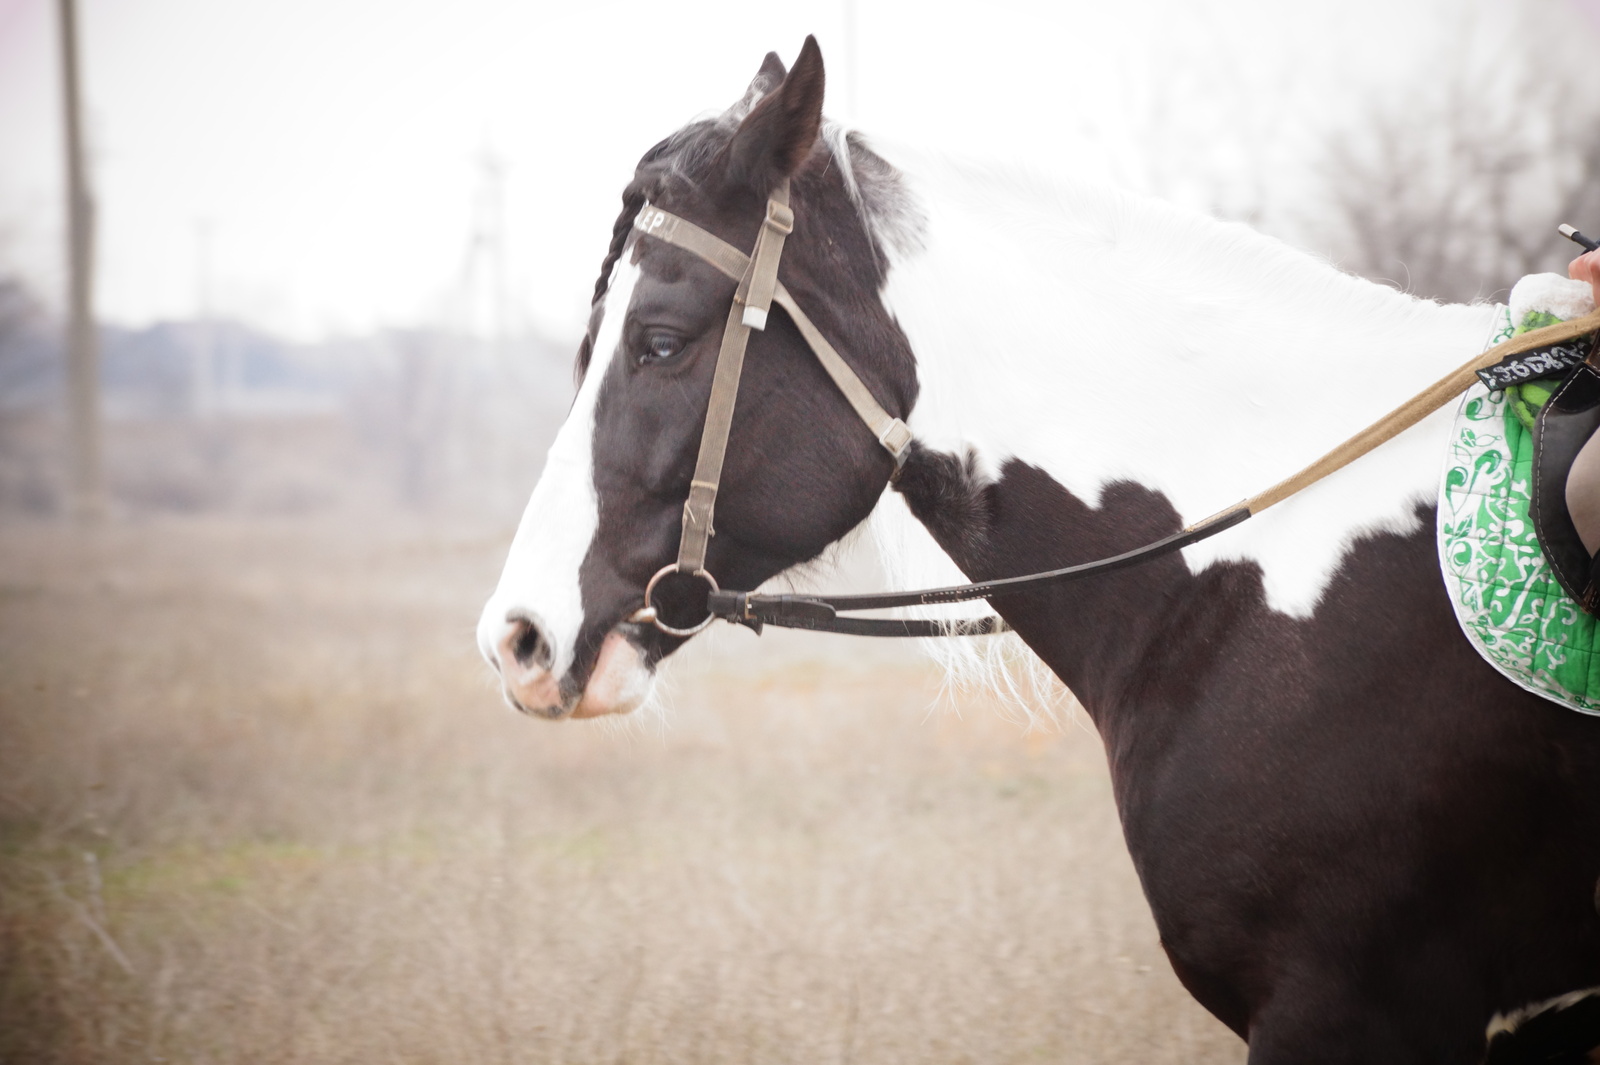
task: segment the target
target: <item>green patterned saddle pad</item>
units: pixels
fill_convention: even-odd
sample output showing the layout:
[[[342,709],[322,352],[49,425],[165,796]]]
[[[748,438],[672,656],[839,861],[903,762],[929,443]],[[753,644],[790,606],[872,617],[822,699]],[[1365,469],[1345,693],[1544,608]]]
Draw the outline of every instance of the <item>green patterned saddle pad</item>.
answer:
[[[1530,514],[1534,438],[1526,423],[1528,402],[1542,403],[1549,390],[1526,385],[1491,392],[1479,382],[1464,395],[1450,435],[1438,506],[1437,535],[1444,583],[1464,633],[1491,666],[1522,687],[1584,713],[1600,715],[1600,620],[1582,611],[1557,582],[1539,546]],[[1529,319],[1514,328],[1508,308],[1503,308],[1495,342],[1555,318]]]

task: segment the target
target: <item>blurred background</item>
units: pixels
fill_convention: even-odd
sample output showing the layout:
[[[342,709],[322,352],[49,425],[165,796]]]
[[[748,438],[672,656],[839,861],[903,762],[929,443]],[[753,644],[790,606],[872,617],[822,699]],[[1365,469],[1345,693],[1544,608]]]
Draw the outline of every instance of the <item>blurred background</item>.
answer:
[[[1041,680],[1010,700],[952,688],[911,649],[728,632],[695,642],[669,670],[665,709],[623,726],[531,723],[506,713],[471,645],[472,626],[571,394],[570,366],[621,192],[639,155],[672,129],[737,100],[768,49],[791,61],[806,33],[817,34],[829,68],[828,114],[863,131],[892,159],[897,144],[1122,185],[1259,227],[1354,272],[1432,299],[1502,299],[1517,277],[1570,259],[1556,223],[1600,230],[1600,0],[1148,0],[965,4],[846,0],[773,4],[354,0],[76,0],[82,343],[99,361],[72,385],[72,281],[61,0],[0,0],[0,1061],[1243,1061],[1243,1046],[1189,1001],[1167,971],[1118,833],[1098,743],[1064,692]],[[846,550],[814,579],[871,581],[870,565]],[[97,436],[98,474],[84,482],[72,457]]]

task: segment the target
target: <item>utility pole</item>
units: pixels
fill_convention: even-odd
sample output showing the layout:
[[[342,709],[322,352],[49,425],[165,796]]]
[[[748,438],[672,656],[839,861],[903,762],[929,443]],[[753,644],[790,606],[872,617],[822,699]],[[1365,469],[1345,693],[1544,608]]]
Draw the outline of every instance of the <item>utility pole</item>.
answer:
[[[472,337],[472,347],[488,357],[469,367],[454,361],[448,371],[454,382],[474,383],[473,410],[467,442],[475,457],[463,469],[479,476],[491,493],[513,482],[508,466],[515,460],[520,421],[512,412],[519,399],[520,371],[511,355],[514,321],[509,279],[506,222],[506,162],[486,144],[477,158],[479,177],[473,199],[472,224],[460,284],[463,329]]]
[[[101,451],[98,345],[93,311],[94,205],[87,181],[83,144],[78,41],[75,0],[57,0],[67,188],[67,245],[69,272],[67,340],[67,407],[69,431],[70,509],[81,520],[96,520],[105,512]]]
[[[505,163],[487,147],[479,157],[480,179],[475,199],[473,229],[465,272],[470,328],[485,327],[492,359],[498,369],[506,362],[510,329],[505,220]]]

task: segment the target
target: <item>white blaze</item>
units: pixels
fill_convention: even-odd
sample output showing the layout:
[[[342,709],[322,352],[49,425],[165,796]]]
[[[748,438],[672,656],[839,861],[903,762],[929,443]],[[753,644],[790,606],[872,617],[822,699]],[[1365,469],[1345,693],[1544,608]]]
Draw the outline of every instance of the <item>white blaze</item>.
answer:
[[[495,660],[495,649],[510,616],[524,616],[536,622],[551,645],[554,657],[552,672],[559,679],[572,665],[577,637],[584,621],[579,577],[581,564],[595,536],[598,522],[598,502],[594,483],[592,450],[598,394],[621,339],[622,328],[640,270],[623,256],[614,267],[587,371],[570,413],[549,450],[544,469],[525,510],[497,588],[480,617],[477,633],[480,649],[492,664]]]

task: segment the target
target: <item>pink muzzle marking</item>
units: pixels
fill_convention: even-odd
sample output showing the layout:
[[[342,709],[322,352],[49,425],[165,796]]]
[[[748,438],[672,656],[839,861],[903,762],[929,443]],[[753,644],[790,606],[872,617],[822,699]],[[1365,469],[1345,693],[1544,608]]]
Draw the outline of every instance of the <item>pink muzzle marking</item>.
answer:
[[[520,620],[509,623],[496,647],[496,661],[507,700],[521,712],[548,718],[587,718],[631,712],[644,702],[650,692],[651,676],[638,649],[616,631],[607,635],[584,691],[574,706],[563,700],[559,680],[546,665],[528,655],[518,656],[527,639],[528,623]]]

